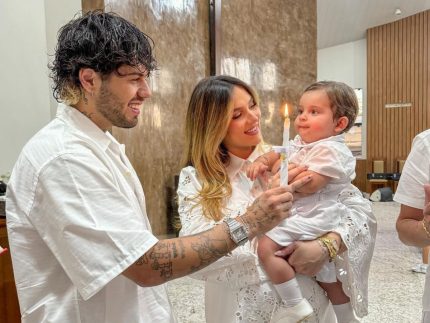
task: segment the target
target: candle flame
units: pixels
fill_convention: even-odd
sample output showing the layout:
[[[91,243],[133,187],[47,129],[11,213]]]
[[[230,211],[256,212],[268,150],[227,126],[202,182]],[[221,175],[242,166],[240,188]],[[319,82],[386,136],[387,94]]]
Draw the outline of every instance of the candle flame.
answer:
[[[289,118],[289,108],[288,103],[285,103],[284,110],[284,118]]]

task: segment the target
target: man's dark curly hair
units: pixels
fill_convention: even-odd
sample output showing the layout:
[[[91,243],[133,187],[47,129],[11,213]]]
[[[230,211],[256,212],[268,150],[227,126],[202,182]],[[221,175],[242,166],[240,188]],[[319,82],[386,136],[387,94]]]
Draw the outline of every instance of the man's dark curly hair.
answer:
[[[136,66],[144,66],[148,74],[156,68],[156,62],[153,56],[153,41],[149,36],[142,32],[133,24],[114,13],[106,13],[98,10],[89,12],[80,17],[73,19],[58,31],[58,43],[56,48],[54,61],[50,66],[52,78],[54,82],[54,96],[58,102],[62,100],[69,104],[76,104],[82,96],[82,92],[79,79],[79,72],[81,68],[90,68],[106,76],[115,71],[122,65]]]

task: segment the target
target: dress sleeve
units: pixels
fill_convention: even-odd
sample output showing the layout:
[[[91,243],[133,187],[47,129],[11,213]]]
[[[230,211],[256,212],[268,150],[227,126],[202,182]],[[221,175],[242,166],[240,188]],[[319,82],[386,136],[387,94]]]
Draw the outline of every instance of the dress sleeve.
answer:
[[[343,288],[346,294],[350,297],[352,305],[356,313],[360,317],[365,316],[368,312],[368,276],[375,243],[377,226],[375,217],[372,211],[371,204],[368,200],[363,198],[362,194],[356,187],[351,184],[348,188],[344,189],[339,195],[338,199],[341,210],[341,219],[339,227],[335,230],[341,237],[348,250],[338,256],[335,261],[337,276],[342,283]]]
[[[260,279],[255,263],[257,259],[255,254],[254,243],[248,241],[245,245],[238,247],[229,254],[223,257],[214,263],[197,272],[192,275],[193,278],[203,280],[214,281],[227,284],[231,286],[245,286],[250,283],[257,283]],[[196,199],[201,186],[193,167],[186,167],[181,171],[178,188],[178,211],[180,216],[182,227],[180,233],[181,236],[196,234],[209,229],[222,222],[209,219],[203,216],[202,208]]]

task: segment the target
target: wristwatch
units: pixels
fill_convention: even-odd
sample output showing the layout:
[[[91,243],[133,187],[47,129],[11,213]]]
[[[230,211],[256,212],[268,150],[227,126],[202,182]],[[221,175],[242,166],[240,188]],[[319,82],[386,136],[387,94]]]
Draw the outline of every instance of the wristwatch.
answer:
[[[236,244],[240,246],[244,244],[249,240],[248,235],[248,231],[244,225],[240,222],[232,218],[226,218],[222,221],[227,224],[230,233],[230,237]]]

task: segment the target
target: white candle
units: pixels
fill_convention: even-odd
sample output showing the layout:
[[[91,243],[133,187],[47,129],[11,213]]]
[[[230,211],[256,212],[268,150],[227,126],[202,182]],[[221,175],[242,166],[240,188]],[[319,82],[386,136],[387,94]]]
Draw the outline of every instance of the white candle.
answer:
[[[288,107],[287,105],[285,106],[286,114],[283,116],[285,117],[284,122],[283,136],[283,140],[282,145],[287,148],[288,148],[289,140],[290,124],[290,120],[288,114]]]
[[[281,154],[280,180],[280,185],[283,186],[287,186],[288,184],[288,159],[287,157],[289,145],[290,120],[289,117],[288,104],[285,104],[284,111],[284,122],[283,137],[283,141],[282,145],[283,147],[283,151]]]

